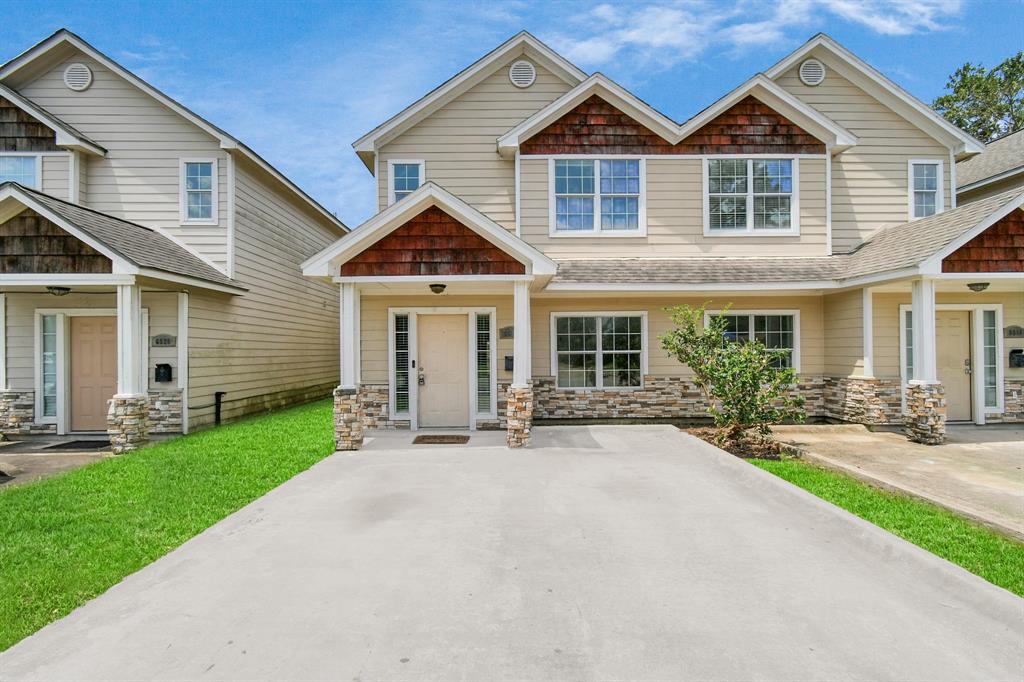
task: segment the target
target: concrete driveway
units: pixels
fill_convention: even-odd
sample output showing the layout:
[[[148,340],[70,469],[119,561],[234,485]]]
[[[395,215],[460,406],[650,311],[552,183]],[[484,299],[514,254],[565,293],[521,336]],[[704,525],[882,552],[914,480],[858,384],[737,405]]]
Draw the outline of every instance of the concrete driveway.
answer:
[[[1024,669],[1024,601],[671,427],[539,427],[531,450],[507,452],[499,434],[474,435],[470,446],[410,446],[409,434],[387,434],[359,453],[332,456],[113,588],[109,592],[0,655],[0,679],[524,680],[829,679],[1019,680]]]

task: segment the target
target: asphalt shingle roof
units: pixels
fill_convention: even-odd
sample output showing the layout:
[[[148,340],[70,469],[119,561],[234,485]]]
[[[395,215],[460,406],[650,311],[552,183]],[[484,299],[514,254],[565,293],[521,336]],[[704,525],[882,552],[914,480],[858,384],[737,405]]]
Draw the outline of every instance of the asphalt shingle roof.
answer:
[[[1024,169],[1024,129],[1002,137],[987,144],[985,150],[981,153],[957,164],[956,170],[958,189],[1014,169]]]

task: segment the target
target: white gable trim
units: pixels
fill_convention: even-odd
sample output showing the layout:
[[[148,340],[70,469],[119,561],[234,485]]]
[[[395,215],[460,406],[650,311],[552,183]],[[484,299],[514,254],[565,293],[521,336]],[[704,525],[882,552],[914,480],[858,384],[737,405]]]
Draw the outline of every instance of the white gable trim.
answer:
[[[554,261],[443,188],[431,182],[427,182],[407,197],[389,207],[302,264],[303,275],[315,277],[331,277],[337,275],[340,264],[355,256],[429,207],[436,206],[527,266],[527,273],[537,276],[553,276],[557,269]]]
[[[919,268],[922,274],[940,274],[943,259],[956,251],[1010,213],[1024,205],[1024,191],[985,218],[975,226],[950,242],[944,247],[921,263]]]
[[[587,78],[587,74],[533,36],[524,31],[514,36],[429,93],[352,143],[353,148],[370,170],[373,170],[376,149],[403,132],[488,76],[493,65],[501,61],[523,53],[540,61],[566,82],[574,86]]]
[[[0,95],[25,112],[55,132],[55,145],[101,156],[106,156],[106,150],[75,131],[48,112],[10,88],[0,84]]]
[[[785,57],[765,72],[770,79],[776,79],[809,55],[815,48],[820,48],[833,57],[827,65],[845,78],[877,98],[884,104],[950,148],[958,155],[970,155],[984,151],[985,145],[974,137],[961,130],[941,116],[925,103],[915,97],[824,33],[819,33],[795,51]]]

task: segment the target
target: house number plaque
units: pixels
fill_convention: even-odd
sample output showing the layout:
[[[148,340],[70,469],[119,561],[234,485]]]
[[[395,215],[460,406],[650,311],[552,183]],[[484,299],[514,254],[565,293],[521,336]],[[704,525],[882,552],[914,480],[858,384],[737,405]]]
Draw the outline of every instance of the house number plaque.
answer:
[[[176,336],[168,334],[160,334],[152,337],[151,342],[151,347],[176,347]]]

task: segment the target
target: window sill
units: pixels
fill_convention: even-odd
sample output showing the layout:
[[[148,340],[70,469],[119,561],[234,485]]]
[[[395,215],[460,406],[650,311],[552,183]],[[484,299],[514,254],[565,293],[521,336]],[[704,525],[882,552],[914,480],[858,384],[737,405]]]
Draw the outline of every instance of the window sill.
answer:
[[[628,238],[646,238],[647,234],[645,230],[615,231],[610,230],[572,231],[557,231],[553,230],[549,232],[549,237],[556,238],[611,238],[615,239]]]
[[[611,391],[620,392],[629,392],[641,390],[645,388],[643,384],[639,386],[621,386],[599,387],[562,387],[556,386],[556,391],[563,392],[572,392],[576,393],[585,392]]]
[[[745,238],[766,236],[767,237],[799,237],[800,233],[798,229],[790,230],[755,230],[717,231],[705,229],[703,233],[704,237],[717,238]]]
[[[184,227],[189,226],[219,226],[219,220],[181,220],[180,225]]]

